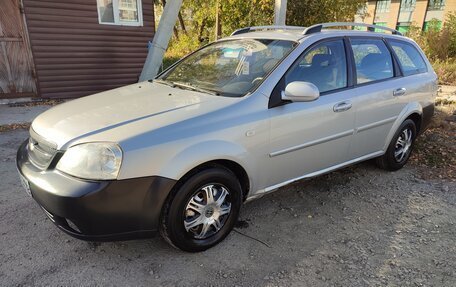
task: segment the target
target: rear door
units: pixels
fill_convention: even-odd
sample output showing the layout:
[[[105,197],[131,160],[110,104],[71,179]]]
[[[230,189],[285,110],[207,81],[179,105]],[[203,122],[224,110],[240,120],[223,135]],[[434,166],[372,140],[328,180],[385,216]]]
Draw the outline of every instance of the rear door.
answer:
[[[355,87],[353,90],[353,102],[356,107],[355,135],[350,150],[350,157],[354,159],[366,156],[370,156],[374,153],[381,152],[385,144],[386,138],[395,121],[406,104],[400,97],[405,96],[408,92],[403,90],[404,84],[399,67],[386,42],[381,37],[351,37],[350,40],[355,68]]]
[[[390,46],[397,60],[401,69],[402,76],[399,80],[399,85],[395,88],[399,88],[403,90],[403,94],[396,94],[396,100],[405,104],[412,102],[419,102],[423,109],[430,105],[433,105],[436,88],[436,78],[435,74],[428,71],[427,65],[423,57],[422,53],[419,52],[418,47],[414,43],[397,39],[387,39],[387,42]]]

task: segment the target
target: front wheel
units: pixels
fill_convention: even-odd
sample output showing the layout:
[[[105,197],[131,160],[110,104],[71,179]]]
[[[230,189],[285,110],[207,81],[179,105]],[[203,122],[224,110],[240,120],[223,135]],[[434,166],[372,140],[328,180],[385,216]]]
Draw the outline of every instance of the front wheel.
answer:
[[[237,220],[242,202],[242,190],[239,182],[235,175],[229,170],[222,167],[216,166],[201,171],[190,177],[173,191],[162,213],[161,226],[160,230],[163,237],[166,240],[172,245],[184,251],[195,252],[203,251],[215,245],[224,239],[233,228]]]
[[[393,171],[397,170],[401,168],[405,165],[409,158],[411,154],[415,138],[416,138],[416,126],[413,120],[407,118],[401,125],[392,139],[385,154],[377,159],[377,165],[382,168],[388,170]]]

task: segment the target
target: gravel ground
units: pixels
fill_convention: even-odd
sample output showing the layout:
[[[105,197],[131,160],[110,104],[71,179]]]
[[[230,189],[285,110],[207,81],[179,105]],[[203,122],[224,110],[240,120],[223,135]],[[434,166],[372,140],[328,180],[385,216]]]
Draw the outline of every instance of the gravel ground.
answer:
[[[397,172],[391,173],[378,170],[372,163],[364,163],[308,181],[298,182],[244,206],[236,232],[232,232],[224,242],[206,252],[195,254],[185,253],[171,248],[158,236],[152,239],[110,243],[88,243],[69,237],[53,226],[33,200],[22,190],[15,169],[15,150],[28,134],[23,130],[0,133],[0,259],[0,286],[31,285],[53,285],[184,286],[456,286],[456,183],[444,179],[423,181],[414,167],[408,166]]]
[[[3,125],[18,124],[23,123],[27,123],[31,122],[34,118],[51,107],[46,105],[32,106],[25,106],[11,107],[7,105],[0,105],[0,126]]]

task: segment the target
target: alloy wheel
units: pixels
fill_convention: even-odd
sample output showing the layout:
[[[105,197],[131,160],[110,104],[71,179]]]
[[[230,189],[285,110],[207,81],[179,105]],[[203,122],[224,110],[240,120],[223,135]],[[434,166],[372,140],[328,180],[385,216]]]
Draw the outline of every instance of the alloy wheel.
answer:
[[[224,225],[231,212],[231,207],[229,191],[226,187],[220,184],[208,184],[197,190],[187,203],[184,213],[184,226],[186,231],[195,239],[205,239],[217,233]]]
[[[395,159],[398,163],[404,161],[402,160],[407,159],[407,158],[410,153],[413,140],[413,133],[411,129],[409,128],[405,128],[401,133],[396,141],[394,155]]]

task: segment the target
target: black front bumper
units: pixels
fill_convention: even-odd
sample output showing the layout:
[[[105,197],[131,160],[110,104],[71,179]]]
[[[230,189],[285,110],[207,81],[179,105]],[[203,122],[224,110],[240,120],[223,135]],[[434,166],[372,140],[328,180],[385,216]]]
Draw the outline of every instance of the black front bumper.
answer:
[[[20,147],[17,154],[17,166],[20,173],[29,183],[32,196],[43,209],[48,217],[62,230],[70,235],[80,239],[97,241],[122,240],[152,236],[158,228],[160,213],[167,196],[174,185],[176,180],[155,176],[122,180],[104,181],[90,181],[79,179],[60,173],[54,169],[40,170],[29,161],[25,141]]]

